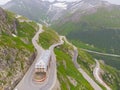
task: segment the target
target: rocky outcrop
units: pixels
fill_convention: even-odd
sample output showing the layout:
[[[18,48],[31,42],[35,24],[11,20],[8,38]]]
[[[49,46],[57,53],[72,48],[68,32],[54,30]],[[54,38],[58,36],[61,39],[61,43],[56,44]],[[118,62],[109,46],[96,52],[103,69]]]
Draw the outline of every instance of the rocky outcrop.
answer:
[[[4,46],[1,46],[0,49],[0,90],[1,90],[2,87],[3,89],[4,90],[13,90],[13,89],[21,79],[24,75],[26,71],[27,71],[29,67],[32,63],[36,55],[32,53],[31,53],[27,50],[24,49],[20,50],[16,48],[12,48]]]
[[[18,83],[22,78],[31,65],[36,55],[34,51],[34,49],[31,42],[33,36],[34,36],[36,29],[37,25],[36,27],[31,25],[34,25],[29,23],[30,22],[25,22],[25,25],[17,20],[14,14],[10,12],[6,11],[1,8],[0,9],[0,90],[13,90],[13,89]],[[20,30],[18,33],[18,28],[22,28],[20,29],[23,35],[25,36],[23,37],[18,35],[21,35]],[[28,43],[26,43],[21,40],[26,39],[28,40]],[[29,27],[29,32],[24,31],[27,30],[26,27]],[[35,23],[33,24],[35,25]]]
[[[6,19],[6,13],[2,10],[4,9],[0,8],[0,19],[1,21],[5,21]]]
[[[12,33],[17,34],[17,29],[16,29],[18,25],[18,23],[17,19],[16,19],[13,17],[8,15],[12,13],[6,12],[1,8],[0,9],[0,34],[4,33],[10,35],[12,35]]]

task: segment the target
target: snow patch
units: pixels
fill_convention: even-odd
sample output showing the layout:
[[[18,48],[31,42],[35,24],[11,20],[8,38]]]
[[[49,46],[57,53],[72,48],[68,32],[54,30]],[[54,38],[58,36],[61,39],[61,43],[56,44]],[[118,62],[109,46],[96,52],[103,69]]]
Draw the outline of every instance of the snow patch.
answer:
[[[64,3],[57,3],[53,4],[53,6],[58,7],[63,9],[67,9],[67,5]]]
[[[92,8],[95,7],[94,5],[90,4],[87,5]]]
[[[20,15],[16,15],[16,18],[20,18],[22,16]]]

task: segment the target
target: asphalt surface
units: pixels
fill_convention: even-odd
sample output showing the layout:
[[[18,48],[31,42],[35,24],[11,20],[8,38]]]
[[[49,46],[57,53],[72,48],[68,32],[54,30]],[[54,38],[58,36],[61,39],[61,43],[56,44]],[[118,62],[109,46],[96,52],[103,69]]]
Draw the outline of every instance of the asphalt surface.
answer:
[[[33,36],[32,42],[37,51],[37,55],[35,60],[27,72],[24,76],[23,78],[20,82],[16,87],[14,90],[51,90],[54,86],[56,82],[57,78],[56,62],[56,58],[54,52],[54,48],[58,46],[63,44],[65,42],[61,39],[65,38],[64,39],[67,43],[73,45],[67,41],[66,37],[62,36],[60,36],[60,42],[56,44],[53,44],[49,49],[51,52],[51,58],[52,58],[49,71],[48,72],[47,79],[43,82],[45,83],[39,84],[41,83],[37,83],[33,80],[34,70],[35,64],[42,53],[44,53],[44,49],[39,45],[38,45],[37,41],[39,38],[39,34],[43,32],[45,30],[42,30],[42,25],[39,24],[40,29],[39,30],[34,37]],[[77,59],[78,53],[77,49],[74,45],[74,52],[73,61],[76,67],[83,76],[90,84],[94,89],[95,90],[102,90],[100,86],[84,71],[77,62]],[[97,79],[98,77],[99,72],[98,66],[96,66],[96,70],[94,71],[96,75]],[[88,50],[84,50],[86,51],[100,54],[103,54],[103,53],[96,52]],[[119,55],[108,54],[104,54],[105,55],[109,55],[117,57],[119,57]],[[110,90],[112,89],[108,89],[106,90]]]
[[[55,47],[60,45],[64,43],[64,41],[62,41],[62,37],[60,37],[60,42],[51,46],[49,49],[51,50],[51,55],[52,53],[51,58],[52,58],[49,71],[48,72],[47,79],[43,82],[45,83],[40,84],[42,83],[37,83],[33,80],[34,70],[35,64],[42,53],[44,53],[44,52],[43,48],[39,45],[38,45],[37,41],[39,37],[39,34],[43,32],[45,30],[42,30],[42,26],[40,25],[39,24],[40,29],[39,30],[34,37],[33,36],[32,42],[37,51],[37,55],[35,60],[27,72],[24,76],[23,78],[15,88],[14,90],[51,90],[54,86],[57,79],[56,70],[56,59],[55,55],[53,51]]]
[[[65,36],[62,36],[66,42],[74,47],[74,53],[73,60],[74,64],[79,71],[83,76],[90,84],[95,90],[102,90],[100,86],[90,77],[89,78],[89,74],[88,76],[87,74],[81,67],[80,69],[80,65],[77,63],[77,59],[78,53],[77,48],[75,46],[68,42]],[[93,72],[93,74],[96,80],[105,87],[106,87],[107,90],[111,90],[109,86],[101,79],[99,75],[100,71],[100,66],[98,61],[96,60],[95,59],[96,63],[96,66]],[[81,49],[88,52],[89,52],[98,54],[108,56],[116,57],[120,57],[120,55],[110,54],[97,52],[85,49]]]
[[[80,66],[77,61],[78,53],[78,52],[77,48],[67,41],[66,37],[63,36],[63,37],[66,42],[74,47],[74,53],[73,58],[73,62],[75,66],[82,75],[90,84],[94,89],[95,90],[102,90],[100,86],[86,73],[81,67],[80,69]]]
[[[81,67],[80,69],[80,66],[77,62],[77,60],[78,52],[76,48],[75,47],[74,54],[73,61],[76,67],[83,76],[90,84],[94,89],[95,90],[102,90],[100,86],[86,73]]]
[[[95,59],[96,63],[96,66],[93,72],[93,74],[96,80],[108,90],[111,90],[109,86],[101,79],[100,74],[100,66],[99,61]]]
[[[52,58],[54,67],[55,68],[51,69],[51,70],[50,74],[51,72],[51,77],[48,79],[50,79],[48,83],[47,84],[51,87],[48,89],[52,90],[54,87],[56,83],[57,79],[57,73],[56,60],[56,55],[54,53],[54,48],[63,44],[64,42],[62,37],[60,37],[60,42],[56,44],[54,44],[48,49],[51,51],[52,55],[53,60]],[[42,90],[48,90],[46,89],[48,88],[44,89]]]
[[[83,50],[87,52],[93,53],[106,56],[116,57],[120,57],[120,55],[113,54],[103,53],[90,50],[80,48]]]

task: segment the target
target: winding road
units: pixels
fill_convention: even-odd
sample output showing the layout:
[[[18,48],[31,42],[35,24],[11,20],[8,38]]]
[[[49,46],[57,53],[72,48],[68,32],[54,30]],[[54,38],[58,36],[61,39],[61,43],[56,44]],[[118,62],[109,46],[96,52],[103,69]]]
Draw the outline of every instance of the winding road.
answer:
[[[75,66],[82,75],[90,84],[94,89],[95,90],[102,90],[102,89],[90,76],[81,68],[80,67],[80,66],[77,61],[78,53],[78,51],[76,47],[67,41],[66,37],[64,36],[62,36],[66,42],[74,47],[74,51],[73,60]]]
[[[29,69],[26,73],[23,78],[15,88],[14,90],[51,90],[54,86],[56,82],[57,78],[56,69],[56,59],[55,55],[53,51],[55,47],[60,45],[64,43],[64,41],[63,41],[61,36],[60,38],[60,42],[56,44],[50,45],[52,46],[48,49],[50,49],[52,54],[51,57],[52,58],[50,66],[49,72],[47,76],[47,78],[44,83],[40,84],[41,83],[36,83],[33,79],[34,72],[34,68],[35,64],[42,53],[44,53],[44,49],[36,42],[39,40],[39,34],[43,32],[45,30],[42,30],[42,25],[39,24],[39,30],[34,37],[33,36],[32,42],[34,46],[37,51],[37,55],[35,60]]]
[[[80,66],[77,61],[78,52],[77,48],[74,48],[74,52],[73,61],[75,65],[78,70],[83,76],[90,84],[94,89],[95,90],[102,90],[102,89],[90,76],[81,68],[80,67]]]
[[[101,55],[106,56],[116,57],[120,57],[120,55],[113,54],[103,53],[94,51],[81,48],[81,50],[92,53]]]
[[[100,86],[98,86],[98,85],[94,80],[93,82],[92,78],[89,77],[85,71],[81,68],[80,67],[80,66],[77,62],[78,51],[76,47],[74,46],[73,45],[74,48],[74,52],[73,61],[76,67],[83,76],[91,85],[95,90],[102,90]],[[111,88],[101,79],[99,75],[100,73],[100,65],[98,61],[98,60],[95,59],[96,63],[96,66],[93,71],[93,74],[96,80],[108,90],[111,90]],[[98,54],[108,56],[116,57],[120,57],[120,55],[110,54],[97,52],[85,49],[81,49],[88,52],[89,52]],[[67,41],[66,37],[63,36],[63,37],[68,44],[72,45],[72,44]]]
[[[60,36],[60,42],[56,44],[51,45],[49,49],[51,52],[51,58],[52,58],[49,71],[47,77],[47,79],[43,82],[45,83],[39,84],[41,83],[36,83],[33,79],[34,72],[34,68],[35,64],[40,56],[41,56],[42,53],[44,53],[44,49],[37,43],[39,39],[39,34],[40,34],[45,30],[42,30],[42,25],[39,24],[39,30],[34,37],[33,36],[32,42],[34,46],[37,51],[37,55],[35,60],[29,69],[26,73],[23,78],[15,88],[14,90],[52,90],[55,85],[57,78],[56,62],[56,58],[54,52],[54,48],[58,46],[63,44],[64,43],[63,39],[69,44],[73,46],[74,48],[73,63],[74,61],[75,66],[83,76],[90,84],[94,89],[95,90],[102,90],[100,86],[85,72],[81,67],[80,69],[80,65],[77,63],[78,51],[76,47],[67,41],[66,37],[62,36]],[[99,76],[99,71],[100,69],[99,62],[96,61],[96,68],[95,68],[93,73],[96,79],[97,80],[104,86],[108,89],[106,90],[111,90],[101,79]],[[119,55],[107,54],[105,54],[84,49],[84,51],[86,51],[99,54],[103,55],[107,55],[107,56],[109,55],[117,57],[120,57]]]
[[[101,78],[100,75],[100,66],[99,61],[95,59],[96,63],[96,66],[94,70],[93,69],[93,74],[96,80],[108,90],[112,90],[111,89]]]

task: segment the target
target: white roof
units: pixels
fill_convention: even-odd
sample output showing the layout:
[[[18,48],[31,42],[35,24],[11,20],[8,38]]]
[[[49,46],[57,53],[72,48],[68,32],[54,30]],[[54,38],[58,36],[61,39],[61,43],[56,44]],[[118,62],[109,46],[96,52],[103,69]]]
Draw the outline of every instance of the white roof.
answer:
[[[46,50],[41,56],[41,58],[40,56],[36,64],[35,65],[36,69],[37,67],[41,68],[38,66],[41,66],[41,63],[44,68],[48,66],[51,54],[50,50]]]

